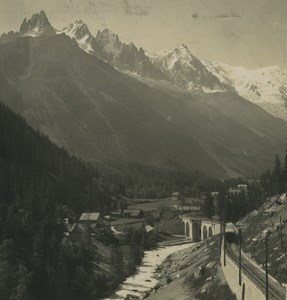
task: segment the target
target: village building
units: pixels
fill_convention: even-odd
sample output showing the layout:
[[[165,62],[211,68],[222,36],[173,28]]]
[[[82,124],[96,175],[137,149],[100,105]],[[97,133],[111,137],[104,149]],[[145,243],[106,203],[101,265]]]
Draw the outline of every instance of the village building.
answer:
[[[180,212],[184,213],[191,212],[197,212],[201,211],[201,206],[199,205],[172,205],[174,206],[172,207]]]
[[[111,229],[115,236],[120,236],[124,235],[127,229],[127,228],[140,229],[144,228],[144,219],[139,219],[125,218],[121,218],[110,222]]]
[[[150,226],[151,225],[146,225],[145,228],[146,233],[148,234],[152,234],[154,230],[154,227]]]
[[[231,195],[236,196],[234,195],[238,195],[243,192],[241,191],[243,190],[236,188],[229,188],[228,193]]]
[[[229,188],[228,192],[229,194],[234,196],[237,195],[244,193],[247,193],[248,192],[248,188],[247,184],[238,184],[236,188]]]
[[[179,201],[181,199],[181,195],[180,192],[174,192],[172,195],[171,199],[175,201]]]
[[[87,225],[91,228],[94,229],[100,222],[100,213],[96,212],[90,213],[85,212],[87,213],[82,213],[79,220],[79,224],[82,224]]]
[[[111,219],[117,219],[122,217],[122,210],[115,210],[117,211],[112,211],[110,214]]]
[[[243,191],[247,192],[248,188],[247,184],[238,184],[237,187],[237,189],[239,189]]]
[[[217,198],[219,196],[219,192],[215,191],[216,192],[211,192],[211,196],[214,198]]]
[[[142,209],[124,209],[122,214],[123,218],[134,218],[138,219],[143,217],[144,215],[144,213]]]

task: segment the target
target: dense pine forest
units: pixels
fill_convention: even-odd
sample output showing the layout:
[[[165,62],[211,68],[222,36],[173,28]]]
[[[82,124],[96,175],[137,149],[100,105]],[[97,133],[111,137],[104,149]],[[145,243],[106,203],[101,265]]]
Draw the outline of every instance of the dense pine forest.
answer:
[[[0,105],[0,270],[0,299],[67,299],[74,292],[70,285],[74,279],[73,272],[79,265],[85,265],[87,253],[79,253],[72,262],[69,256],[64,254],[62,242],[63,236],[63,219],[69,217],[77,218],[81,212],[97,210],[103,213],[110,210],[111,194],[117,195],[116,188],[103,182],[95,169],[71,156],[64,150],[51,143],[47,137],[41,135],[28,127],[24,119],[14,113],[4,105]]]
[[[106,180],[114,183],[115,186],[119,187],[120,192],[131,198],[152,198],[157,199],[170,197],[174,191],[178,191],[187,196],[199,197],[201,192],[216,190],[222,186],[221,180],[207,175],[198,171],[191,171],[171,161],[167,163],[170,167],[164,167],[155,165],[133,162],[114,162],[95,163],[95,164],[101,175]]]
[[[287,192],[287,149],[286,152],[284,156],[284,161],[282,165],[279,155],[277,154],[274,159],[274,162],[272,170],[268,170],[262,174],[260,179],[262,186],[266,192],[266,193],[271,194],[277,194],[285,192]]]

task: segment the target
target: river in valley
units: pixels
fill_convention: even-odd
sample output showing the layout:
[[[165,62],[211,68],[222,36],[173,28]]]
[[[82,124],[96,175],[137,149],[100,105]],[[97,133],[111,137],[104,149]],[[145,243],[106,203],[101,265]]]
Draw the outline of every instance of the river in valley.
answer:
[[[118,288],[113,294],[103,300],[117,299],[121,300],[125,298],[128,294],[137,296],[141,296],[144,292],[148,291],[152,288],[157,284],[158,280],[153,277],[155,270],[155,268],[163,262],[165,258],[176,251],[185,249],[191,246],[193,244],[189,243],[180,245],[168,246],[160,248],[154,250],[146,251],[144,257],[140,266],[136,272],[131,276],[126,279]]]

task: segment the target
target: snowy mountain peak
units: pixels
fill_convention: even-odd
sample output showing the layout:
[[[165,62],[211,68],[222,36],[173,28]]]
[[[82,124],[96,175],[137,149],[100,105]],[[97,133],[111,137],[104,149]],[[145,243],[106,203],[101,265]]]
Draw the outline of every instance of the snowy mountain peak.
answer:
[[[167,50],[162,51],[157,53],[148,53],[150,60],[168,76],[170,80],[178,86],[189,91],[196,92],[204,92],[208,93],[215,92],[221,92],[226,90],[226,86],[220,82],[218,78],[210,73],[204,65],[192,54],[187,46],[183,44],[179,47],[173,49]]]
[[[86,23],[85,24],[82,20],[78,20],[73,23],[71,23],[68,27],[64,28],[62,32],[64,33],[71,38],[74,38],[78,43],[81,48],[85,51],[89,53],[93,52],[93,50],[91,44],[93,37],[89,30],[89,29]]]
[[[183,56],[186,55],[184,56],[189,56],[194,57],[188,47],[184,44],[183,44],[179,47],[174,49],[174,52],[178,53],[178,54]]]
[[[43,10],[38,13],[34,14],[33,15],[28,21],[26,17],[21,24],[19,33],[23,36],[30,36],[34,37],[44,35],[56,35],[55,29],[52,27],[44,11]]]
[[[117,52],[117,50],[122,44],[119,39],[117,35],[108,29],[106,28],[102,31],[98,31],[95,40],[97,44],[103,46],[105,51],[108,53],[112,53]]]
[[[223,63],[203,61],[208,70],[214,75],[223,83],[228,84],[234,88],[237,93],[246,99],[260,106],[268,112],[277,117],[287,120],[287,111],[286,107],[287,103],[287,70],[283,70],[278,65],[253,70],[242,67],[235,67]]]
[[[188,48],[188,47],[183,44],[183,45],[178,48],[176,48],[167,53],[166,56],[168,60],[166,60],[170,63],[167,66],[168,69],[172,69],[173,68],[175,63],[187,64],[191,64],[191,63],[195,58],[192,54]]]
[[[89,42],[88,39],[89,41],[92,37],[92,36],[88,28],[87,24],[83,23],[83,21],[82,20],[78,20],[71,24],[69,26],[63,29],[63,31],[64,33],[72,38],[74,38],[78,41],[83,40],[82,42]]]
[[[98,51],[105,53],[114,57],[114,56],[118,57],[120,52],[123,45],[116,34],[109,30],[109,29],[106,28],[102,31],[98,31],[93,43],[93,48]]]

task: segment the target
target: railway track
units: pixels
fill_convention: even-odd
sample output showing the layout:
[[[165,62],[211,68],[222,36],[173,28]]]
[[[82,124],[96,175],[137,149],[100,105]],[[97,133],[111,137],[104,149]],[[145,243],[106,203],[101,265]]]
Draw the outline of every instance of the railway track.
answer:
[[[265,275],[262,271],[255,268],[247,259],[242,256],[241,264],[242,272],[244,272],[247,277],[249,277],[265,294],[266,288]],[[278,284],[275,284],[273,281],[269,280],[268,290],[269,292],[269,299],[272,300],[281,300],[285,299],[284,292],[283,287],[281,292],[280,288],[282,287]],[[231,259],[238,264],[239,264],[239,252],[237,248],[236,244],[234,244],[226,243],[226,250]]]

